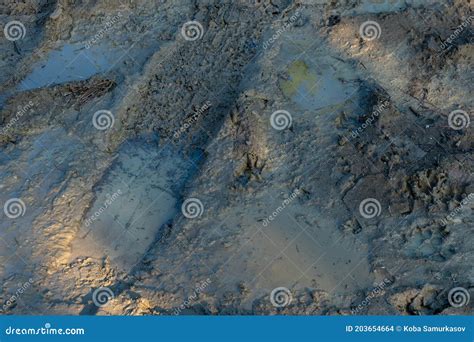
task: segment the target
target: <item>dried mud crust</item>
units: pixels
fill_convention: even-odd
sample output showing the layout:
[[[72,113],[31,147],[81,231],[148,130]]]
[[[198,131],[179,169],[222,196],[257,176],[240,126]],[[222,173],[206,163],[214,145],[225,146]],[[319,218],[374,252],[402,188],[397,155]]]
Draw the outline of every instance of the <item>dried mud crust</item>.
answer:
[[[80,4],[68,1],[28,1],[2,9],[2,23],[13,15],[27,22],[28,38],[17,45],[2,40],[2,93],[7,97],[0,114],[1,125],[16,121],[0,139],[0,175],[4,199],[21,195],[29,211],[20,221],[1,221],[0,259],[1,299],[4,303],[26,279],[32,279],[32,288],[12,305],[0,307],[4,314],[253,314],[346,315],[370,299],[357,314],[466,314],[472,310],[472,302],[461,308],[450,307],[447,296],[450,289],[459,285],[472,293],[473,228],[472,203],[464,206],[455,219],[445,220],[473,191],[473,129],[453,130],[447,126],[447,114],[457,108],[472,109],[470,73],[473,49],[467,29],[457,38],[453,47],[440,55],[436,48],[452,33],[453,27],[472,14],[468,4],[455,0],[452,5],[417,3],[379,12],[367,10],[363,2],[243,1],[173,1],[145,2],[141,5],[103,1]],[[120,252],[108,252],[109,246],[85,243],[94,233],[83,224],[93,212],[104,189],[116,184],[111,179],[118,175],[125,184],[122,208],[154,175],[162,173],[160,160],[171,155],[187,161],[185,175],[164,173],[174,185],[157,189],[180,202],[186,198],[198,197],[204,205],[204,215],[190,221],[176,208],[137,249],[143,254],[131,267],[123,267],[113,256],[127,256],[127,247],[113,246]],[[119,17],[101,40],[129,51],[108,70],[83,80],[74,80],[23,91],[15,88],[47,53],[64,44],[84,44],[111,18]],[[94,112],[106,108],[114,112],[114,128],[105,132],[97,131],[91,123]],[[375,20],[383,27],[380,38],[370,43],[359,37],[359,25],[366,20]],[[183,22],[196,19],[205,29],[201,39],[189,42],[179,33]],[[292,114],[292,126],[279,132],[269,124],[272,111],[286,109]],[[366,197],[379,199],[381,215],[370,219],[360,216],[359,205]],[[281,309],[270,302],[270,291],[282,285],[291,291],[291,301]],[[295,192],[299,194],[267,229],[261,222]],[[104,286],[111,290],[114,296],[104,307],[94,304],[94,291]],[[350,136],[380,107],[381,114],[356,137]],[[267,49],[262,46],[278,31],[280,36]],[[149,202],[146,209],[157,213],[160,202]],[[334,102],[311,100],[332,98],[334,92],[340,94]],[[205,281],[205,288],[195,297],[196,289]],[[17,115],[30,100],[32,107]],[[384,280],[383,290],[372,295]],[[146,230],[141,226],[133,226],[129,229]],[[297,97],[301,91],[309,98]]]

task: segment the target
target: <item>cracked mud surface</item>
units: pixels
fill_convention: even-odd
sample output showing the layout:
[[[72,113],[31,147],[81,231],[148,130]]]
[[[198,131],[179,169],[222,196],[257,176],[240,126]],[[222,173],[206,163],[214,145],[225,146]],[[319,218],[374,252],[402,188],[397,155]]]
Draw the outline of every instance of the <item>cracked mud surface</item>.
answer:
[[[22,215],[12,218],[0,211],[0,267],[2,314],[86,314],[90,315],[195,314],[287,314],[310,315],[371,314],[471,314],[472,300],[459,307],[450,306],[449,291],[460,286],[473,295],[474,200],[472,123],[456,130],[450,127],[449,114],[459,109],[472,119],[472,7],[469,1],[365,1],[291,1],[287,0],[239,1],[71,1],[30,0],[0,5],[0,23],[19,19],[27,30],[24,38],[13,42],[3,37],[0,43],[0,190],[1,207],[14,197],[25,203]],[[183,24],[192,20],[203,25],[200,38],[188,41],[182,33]],[[273,305],[269,294],[280,286],[291,292],[291,301],[280,307]],[[379,24],[380,36],[372,41],[361,37],[360,26],[368,20]],[[271,114],[283,110],[291,116],[291,125],[277,128]],[[189,199],[199,199],[198,215],[186,214],[181,206]],[[93,295],[105,287],[112,293],[106,305],[97,305]],[[361,211],[362,202],[376,199],[375,216]],[[105,130],[95,119],[97,111],[109,111]],[[467,24],[444,49],[443,44],[467,20]],[[26,281],[32,283],[20,296],[14,296]],[[384,288],[377,296],[370,296],[376,287]]]

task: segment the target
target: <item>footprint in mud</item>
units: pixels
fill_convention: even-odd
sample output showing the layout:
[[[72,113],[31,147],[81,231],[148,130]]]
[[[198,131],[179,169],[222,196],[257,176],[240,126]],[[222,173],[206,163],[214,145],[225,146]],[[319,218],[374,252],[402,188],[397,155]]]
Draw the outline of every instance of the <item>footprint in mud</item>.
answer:
[[[450,233],[440,226],[425,226],[423,227],[417,226],[408,233],[403,235],[404,243],[404,253],[409,257],[413,259],[430,258],[436,261],[442,261],[448,259],[452,256],[453,252],[450,247],[445,245],[445,240]]]
[[[122,270],[129,271],[143,256],[149,247],[156,239],[161,227],[172,219],[178,212],[179,194],[184,183],[193,172],[195,168],[193,163],[177,155],[173,150],[166,148],[160,150],[156,147],[137,141],[127,143],[120,149],[118,157],[95,189],[95,200],[92,206],[84,218],[81,238],[76,241],[73,250],[73,257],[82,256],[107,257]]]

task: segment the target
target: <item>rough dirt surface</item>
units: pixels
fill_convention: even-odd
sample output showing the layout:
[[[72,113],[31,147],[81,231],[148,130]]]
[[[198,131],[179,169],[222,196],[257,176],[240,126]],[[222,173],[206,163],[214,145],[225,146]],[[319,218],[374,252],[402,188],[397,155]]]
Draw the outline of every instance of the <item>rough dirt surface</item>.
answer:
[[[429,1],[374,0],[370,1],[269,0],[253,1],[22,0],[0,2],[0,22],[3,28],[14,19],[25,25],[24,37],[15,41],[0,38],[0,207],[0,269],[2,314],[95,314],[99,315],[188,314],[272,314],[327,315],[370,314],[472,314],[474,285],[474,232],[473,137],[472,122],[453,129],[449,114],[461,110],[464,119],[473,118],[473,13],[471,0]],[[375,21],[381,30],[377,39],[364,39],[359,29],[366,21]],[[186,39],[181,27],[191,20],[201,24],[197,39]],[[283,110],[291,116],[291,125],[276,128],[271,114]],[[360,206],[367,199],[377,200],[376,215],[362,215]],[[16,198],[24,204],[19,215],[7,214],[7,202]],[[181,208],[187,199],[199,199],[196,216]],[[452,305],[450,290],[463,288],[463,305]],[[109,110],[107,127],[97,127],[96,113]],[[286,288],[282,298],[275,298],[271,290]]]

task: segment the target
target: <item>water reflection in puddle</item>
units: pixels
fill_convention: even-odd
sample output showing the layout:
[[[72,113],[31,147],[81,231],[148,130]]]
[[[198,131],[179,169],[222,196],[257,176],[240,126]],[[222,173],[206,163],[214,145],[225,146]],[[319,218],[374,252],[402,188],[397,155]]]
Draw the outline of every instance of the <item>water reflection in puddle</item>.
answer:
[[[55,50],[51,51],[46,59],[41,61],[34,67],[32,71],[19,85],[17,89],[23,91],[66,82],[84,80],[98,73],[105,72],[112,68],[114,64],[124,54],[123,49],[97,45],[87,49],[82,45],[76,45],[66,44],[59,50]]]

